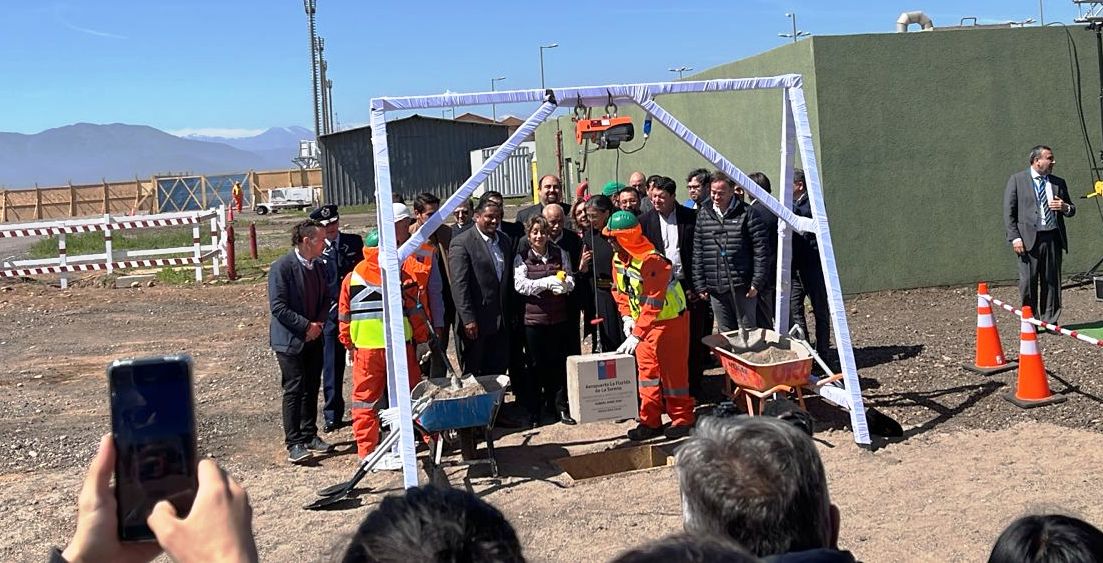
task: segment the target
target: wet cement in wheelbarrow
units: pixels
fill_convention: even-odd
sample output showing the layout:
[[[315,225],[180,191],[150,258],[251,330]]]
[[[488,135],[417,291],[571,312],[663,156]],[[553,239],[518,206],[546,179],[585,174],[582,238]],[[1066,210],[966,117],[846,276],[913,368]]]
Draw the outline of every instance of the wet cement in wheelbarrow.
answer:
[[[461,387],[457,389],[452,387],[451,379],[445,378],[432,379],[428,380],[431,386],[427,393],[437,400],[465,398],[485,394],[489,392],[474,376],[466,376],[460,380]]]
[[[773,347],[769,347],[764,350],[758,351],[752,351],[735,354],[741,359],[746,361],[751,364],[762,365],[774,364],[788,362],[800,359],[799,354],[794,351]]]
[[[752,349],[742,345],[737,345],[733,337],[727,337],[727,346],[722,346],[728,351],[736,355],[739,359],[755,365],[768,365],[794,361],[802,358],[797,351],[780,347],[780,343],[767,342],[759,340]]]

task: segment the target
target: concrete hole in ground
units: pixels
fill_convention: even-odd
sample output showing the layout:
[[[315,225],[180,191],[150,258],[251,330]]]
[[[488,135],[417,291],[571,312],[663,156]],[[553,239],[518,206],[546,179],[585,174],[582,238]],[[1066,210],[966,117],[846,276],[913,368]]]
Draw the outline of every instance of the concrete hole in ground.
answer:
[[[674,465],[674,458],[669,446],[643,445],[634,447],[614,449],[600,452],[556,459],[555,463],[576,481],[625,473],[647,470]]]

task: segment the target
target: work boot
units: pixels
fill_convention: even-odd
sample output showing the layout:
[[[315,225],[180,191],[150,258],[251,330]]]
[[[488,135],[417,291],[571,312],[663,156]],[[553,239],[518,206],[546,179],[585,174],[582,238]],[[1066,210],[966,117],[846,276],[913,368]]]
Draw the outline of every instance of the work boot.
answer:
[[[305,445],[301,444],[294,444],[288,448],[288,461],[294,464],[302,463],[310,459],[312,455]]]
[[[663,431],[662,427],[650,427],[640,423],[637,427],[628,430],[626,434],[628,439],[637,442],[649,440],[663,435]]]
[[[689,435],[693,425],[672,425],[663,430],[663,433],[666,438],[670,440],[676,440],[684,438]]]
[[[306,444],[306,449],[313,452],[326,453],[331,453],[334,451],[334,447],[328,443],[317,437],[314,437],[311,441]]]

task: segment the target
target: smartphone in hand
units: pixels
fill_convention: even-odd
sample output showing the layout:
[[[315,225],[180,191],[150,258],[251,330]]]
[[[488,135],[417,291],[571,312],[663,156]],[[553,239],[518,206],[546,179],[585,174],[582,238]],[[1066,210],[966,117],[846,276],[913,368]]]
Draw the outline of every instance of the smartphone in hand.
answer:
[[[145,522],[154,505],[161,500],[169,500],[182,518],[189,512],[198,487],[197,478],[196,432],[192,383],[192,364],[189,356],[168,356],[136,359],[117,360],[108,366],[108,374],[113,436],[116,452],[115,463],[117,514],[119,536],[122,541],[141,541],[155,539]]]

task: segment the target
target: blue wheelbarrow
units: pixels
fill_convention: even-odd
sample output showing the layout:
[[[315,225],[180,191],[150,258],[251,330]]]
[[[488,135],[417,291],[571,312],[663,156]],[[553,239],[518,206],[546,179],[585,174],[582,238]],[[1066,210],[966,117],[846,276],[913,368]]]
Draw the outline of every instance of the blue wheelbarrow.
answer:
[[[426,457],[424,468],[432,483],[447,484],[447,477],[441,468],[445,466],[467,466],[484,464],[490,466],[492,476],[497,477],[499,473],[494,454],[492,427],[506,390],[509,385],[509,378],[504,375],[490,375],[465,379],[461,390],[450,389],[451,379],[445,378],[433,379],[420,383],[412,392],[411,399],[415,401],[432,386],[440,389],[431,402],[415,420],[416,427],[428,437],[430,455]],[[462,461],[441,461],[445,440],[459,442]],[[476,432],[483,429],[487,451],[485,458],[478,458]]]

